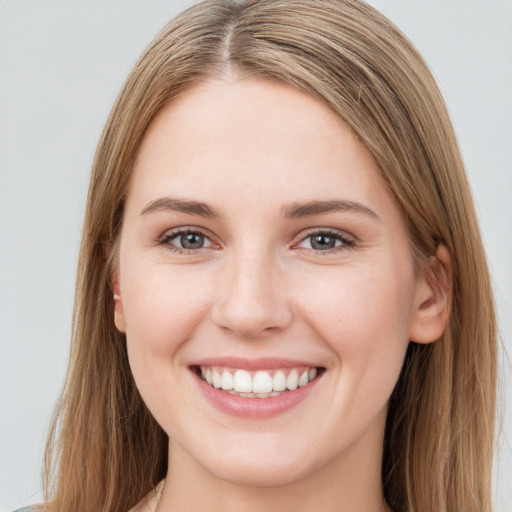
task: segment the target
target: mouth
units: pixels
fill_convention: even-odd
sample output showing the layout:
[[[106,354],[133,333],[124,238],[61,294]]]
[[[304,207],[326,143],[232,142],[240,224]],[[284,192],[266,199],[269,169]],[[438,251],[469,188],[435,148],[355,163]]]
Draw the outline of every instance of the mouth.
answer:
[[[308,386],[314,381],[326,370],[322,367],[306,366],[286,367],[282,368],[260,369],[253,371],[246,369],[226,367],[214,365],[195,365],[190,368],[200,379],[210,387],[228,394],[244,398],[266,399],[281,396]]]

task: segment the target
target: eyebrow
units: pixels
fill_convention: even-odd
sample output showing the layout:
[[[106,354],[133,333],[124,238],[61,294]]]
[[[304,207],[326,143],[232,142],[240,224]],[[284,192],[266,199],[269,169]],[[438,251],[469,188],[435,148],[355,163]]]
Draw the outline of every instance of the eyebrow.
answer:
[[[180,212],[204,217],[215,218],[219,218],[223,216],[214,208],[203,202],[175,198],[166,196],[154,200],[148,203],[143,209],[139,215],[143,215],[164,210]]]
[[[284,218],[298,218],[317,215],[337,211],[362,213],[379,220],[379,216],[372,210],[360,203],[347,200],[328,200],[326,201],[313,201],[302,203],[298,202],[283,206],[281,209],[281,213]]]
[[[328,200],[324,201],[295,202],[281,207],[281,216],[288,219],[307,217],[337,211],[361,213],[379,220],[378,215],[373,211],[360,203],[347,200]],[[223,216],[218,210],[204,202],[175,198],[168,196],[150,201],[143,209],[140,215],[144,215],[163,210],[179,212],[211,218],[222,218]]]

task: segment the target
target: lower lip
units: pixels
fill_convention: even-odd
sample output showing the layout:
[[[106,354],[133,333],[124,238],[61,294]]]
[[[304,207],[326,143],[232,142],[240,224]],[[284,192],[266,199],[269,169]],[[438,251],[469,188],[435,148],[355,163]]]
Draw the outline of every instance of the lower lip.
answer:
[[[293,407],[303,401],[316,386],[317,382],[321,379],[321,375],[316,377],[313,381],[304,386],[292,391],[286,391],[276,396],[265,398],[248,398],[230,394],[229,392],[220,390],[209,385],[194,373],[194,375],[201,391],[208,400],[218,409],[225,413],[246,418],[268,418],[279,414]]]

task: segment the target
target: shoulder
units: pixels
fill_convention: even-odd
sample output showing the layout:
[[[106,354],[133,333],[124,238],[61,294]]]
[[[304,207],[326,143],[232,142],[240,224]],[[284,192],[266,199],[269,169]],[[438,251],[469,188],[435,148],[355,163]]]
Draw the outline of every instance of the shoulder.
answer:
[[[31,507],[23,507],[25,508],[18,509],[15,511],[13,512],[35,512],[35,508]]]

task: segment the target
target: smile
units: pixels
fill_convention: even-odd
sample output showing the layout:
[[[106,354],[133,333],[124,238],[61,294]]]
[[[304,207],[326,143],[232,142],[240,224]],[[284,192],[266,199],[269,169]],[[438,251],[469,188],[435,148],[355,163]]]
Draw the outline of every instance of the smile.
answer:
[[[250,420],[260,420],[282,414],[303,402],[320,387],[327,368],[306,362],[270,357],[251,359],[232,357],[215,357],[196,362],[189,367],[197,382],[199,391],[214,408],[222,414],[241,417]]]
[[[230,394],[246,398],[265,398],[274,397],[307,385],[317,377],[319,370],[315,367],[307,367],[303,366],[291,368],[274,369],[253,371],[216,366],[201,366],[196,367],[197,375],[211,387],[228,392]]]

